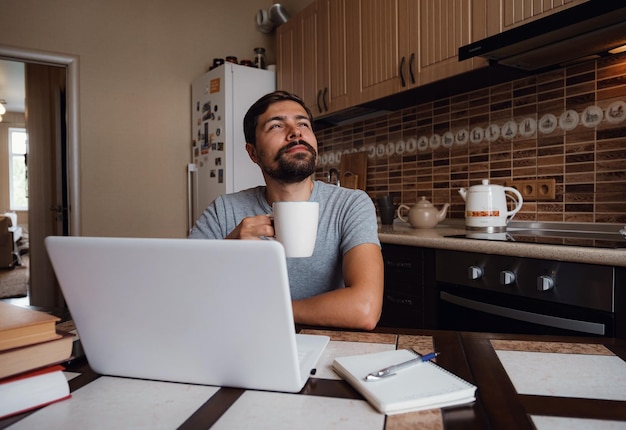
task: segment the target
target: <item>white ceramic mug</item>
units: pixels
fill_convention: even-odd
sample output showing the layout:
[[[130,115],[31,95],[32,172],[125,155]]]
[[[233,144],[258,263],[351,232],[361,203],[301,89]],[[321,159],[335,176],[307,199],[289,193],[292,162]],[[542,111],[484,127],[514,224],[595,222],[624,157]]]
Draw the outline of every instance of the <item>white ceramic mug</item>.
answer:
[[[273,214],[275,234],[276,239],[284,246],[286,257],[310,257],[313,253],[315,245],[317,233],[319,213],[319,204],[316,202],[309,202],[300,201],[296,202],[273,202]]]

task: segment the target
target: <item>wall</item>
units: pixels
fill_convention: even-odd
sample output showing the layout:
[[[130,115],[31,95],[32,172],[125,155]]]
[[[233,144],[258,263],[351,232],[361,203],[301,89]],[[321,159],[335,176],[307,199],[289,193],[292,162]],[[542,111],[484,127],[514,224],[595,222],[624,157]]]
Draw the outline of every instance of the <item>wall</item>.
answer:
[[[396,203],[414,204],[420,196],[425,196],[437,206],[451,202],[448,217],[463,218],[464,203],[458,192],[458,188],[478,184],[482,178],[501,185],[510,180],[552,178],[556,179],[556,199],[545,202],[525,202],[516,219],[527,220],[569,222],[626,223],[626,56],[622,55],[587,63],[421,104],[370,120],[322,130],[318,134],[321,164],[316,172],[319,178],[331,167],[339,167],[336,155],[347,151],[364,150],[369,152],[367,190],[373,198],[391,192]],[[559,124],[560,117],[572,109],[579,115],[579,124],[565,131]],[[495,126],[502,134],[490,143],[486,136],[479,140],[481,128],[489,136],[489,126]],[[576,115],[572,114],[562,124],[566,130],[575,124]],[[507,123],[512,120],[518,126],[517,134],[501,132],[509,129]],[[601,122],[595,127],[593,114],[598,112],[593,106],[600,107]],[[554,114],[554,131],[550,131],[550,118],[547,114]],[[468,140],[477,129],[475,143]],[[610,106],[611,118],[605,116]],[[533,133],[532,124],[539,124]]]
[[[256,29],[256,11],[271,6],[272,0],[184,0],[176,2],[161,0],[62,0],[51,2],[32,0],[0,0],[0,45],[79,57],[79,135],[82,233],[86,235],[154,237],[185,237],[187,228],[186,166],[190,158],[190,82],[206,70],[214,57],[233,55],[241,59],[252,56],[254,47],[266,46],[268,63],[274,61],[274,36],[261,33]],[[292,0],[281,2],[293,15],[309,1]]]

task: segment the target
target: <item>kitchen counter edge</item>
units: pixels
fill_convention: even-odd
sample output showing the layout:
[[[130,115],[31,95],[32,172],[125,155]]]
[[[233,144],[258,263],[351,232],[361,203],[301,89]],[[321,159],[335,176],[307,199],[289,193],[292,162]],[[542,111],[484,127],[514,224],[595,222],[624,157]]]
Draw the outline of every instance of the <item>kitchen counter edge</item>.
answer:
[[[481,253],[571,262],[626,267],[626,249],[593,248],[578,246],[567,246],[514,242],[481,240],[450,237],[446,237],[466,234],[465,229],[457,226],[440,225],[431,229],[415,229],[405,223],[395,222],[393,225],[379,225],[379,239],[382,244],[392,244],[428,248],[454,250]]]

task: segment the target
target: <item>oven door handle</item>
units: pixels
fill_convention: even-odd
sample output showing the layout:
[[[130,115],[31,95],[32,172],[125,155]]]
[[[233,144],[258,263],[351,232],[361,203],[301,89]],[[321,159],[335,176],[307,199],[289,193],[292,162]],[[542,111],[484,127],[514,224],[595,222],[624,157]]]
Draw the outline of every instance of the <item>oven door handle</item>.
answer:
[[[504,307],[487,303],[476,301],[441,291],[440,296],[441,300],[463,307],[490,314],[536,324],[552,327],[599,335],[605,335],[605,325],[601,323],[590,322],[546,315]]]

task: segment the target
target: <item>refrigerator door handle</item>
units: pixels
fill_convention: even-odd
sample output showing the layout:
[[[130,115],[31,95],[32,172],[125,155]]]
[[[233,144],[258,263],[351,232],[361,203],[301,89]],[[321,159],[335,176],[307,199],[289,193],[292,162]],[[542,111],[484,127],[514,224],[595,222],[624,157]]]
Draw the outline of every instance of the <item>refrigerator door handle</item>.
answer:
[[[198,182],[197,173],[197,166],[193,163],[189,163],[187,167],[187,180],[188,202],[188,232],[190,232],[195,222],[194,215],[195,217],[195,208],[198,197],[197,194],[198,187],[197,180]]]

